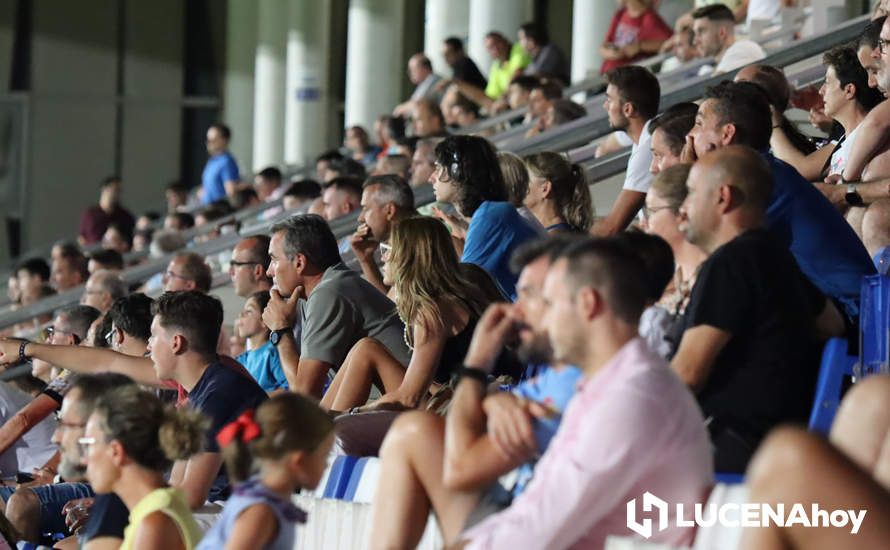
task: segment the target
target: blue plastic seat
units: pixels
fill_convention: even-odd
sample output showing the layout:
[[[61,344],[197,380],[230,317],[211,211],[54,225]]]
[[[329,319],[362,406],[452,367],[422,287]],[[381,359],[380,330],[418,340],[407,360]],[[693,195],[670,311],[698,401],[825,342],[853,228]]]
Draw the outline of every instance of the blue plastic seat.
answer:
[[[345,493],[358,458],[353,456],[337,456],[332,465],[323,494],[323,498],[342,499]]]
[[[854,375],[854,367],[859,357],[848,355],[848,345],[846,339],[832,338],[826,344],[823,352],[817,384],[814,402],[809,421],[809,430],[825,435],[829,432],[841,400],[845,379]]]
[[[861,288],[860,323],[860,366],[856,374],[859,378],[877,373],[890,371],[890,277],[881,275],[863,277]]]
[[[715,480],[717,483],[728,484],[744,484],[744,474],[738,473],[721,473],[717,472],[719,473],[715,473]]]
[[[357,490],[361,481],[365,467],[373,457],[363,457],[358,459],[351,473],[349,481],[342,498],[348,501],[353,501]]]

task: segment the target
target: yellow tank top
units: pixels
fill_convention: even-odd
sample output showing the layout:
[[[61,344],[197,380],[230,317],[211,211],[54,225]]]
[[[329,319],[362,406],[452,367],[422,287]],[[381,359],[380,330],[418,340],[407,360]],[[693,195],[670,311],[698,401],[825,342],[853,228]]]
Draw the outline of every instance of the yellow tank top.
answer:
[[[123,541],[120,550],[132,550],[138,526],[145,517],[156,511],[160,511],[164,513],[174,521],[178,527],[185,546],[189,550],[193,549],[202,537],[202,533],[194,519],[182,492],[173,488],[159,488],[146,495],[130,512],[129,525],[125,528]]]

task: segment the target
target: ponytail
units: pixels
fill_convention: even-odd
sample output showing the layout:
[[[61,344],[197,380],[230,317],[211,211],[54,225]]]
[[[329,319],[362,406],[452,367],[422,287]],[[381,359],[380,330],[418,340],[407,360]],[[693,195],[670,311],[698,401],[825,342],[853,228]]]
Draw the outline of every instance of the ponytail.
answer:
[[[593,222],[594,214],[594,208],[592,199],[584,170],[580,165],[573,163],[570,170],[572,190],[570,198],[563,207],[563,214],[567,222],[574,228],[581,232],[586,233],[589,229]]]

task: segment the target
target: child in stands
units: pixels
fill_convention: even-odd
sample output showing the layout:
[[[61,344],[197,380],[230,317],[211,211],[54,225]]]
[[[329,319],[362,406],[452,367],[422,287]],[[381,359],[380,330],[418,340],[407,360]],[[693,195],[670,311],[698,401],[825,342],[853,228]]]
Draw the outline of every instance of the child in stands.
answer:
[[[230,477],[235,480],[247,480],[236,487],[217,523],[209,530],[199,546],[199,550],[230,548],[289,550],[295,547],[295,524],[306,522],[306,514],[292,503],[291,497],[298,488],[315,489],[323,475],[334,439],[333,420],[311,400],[299,394],[285,393],[273,397],[257,408],[255,419],[252,411],[246,411],[234,422],[225,427],[217,436]],[[247,479],[255,469],[256,475]]]

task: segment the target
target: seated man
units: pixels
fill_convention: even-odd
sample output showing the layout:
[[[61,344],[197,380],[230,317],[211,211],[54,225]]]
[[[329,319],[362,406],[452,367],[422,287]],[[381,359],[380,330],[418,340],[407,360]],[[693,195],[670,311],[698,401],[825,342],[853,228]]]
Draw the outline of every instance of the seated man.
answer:
[[[361,195],[361,179],[350,177],[337,177],[323,184],[322,189],[322,198],[324,206],[324,216],[327,221],[331,221],[348,214],[356,210],[360,207]]]
[[[749,502],[760,502],[776,506],[780,503],[819,503],[823,509],[853,508],[852,525],[833,529],[811,529],[798,526],[751,528],[744,531],[740,547],[746,550],[758,550],[766,548],[819,550],[850,547],[869,548],[882,548],[890,537],[890,486],[888,482],[886,449],[890,430],[890,378],[883,375],[870,377],[856,384],[844,398],[838,411],[828,441],[818,435],[796,428],[780,428],[770,434],[753,460],[747,474],[747,483],[750,488]]]
[[[95,272],[87,279],[80,302],[81,304],[93,307],[102,313],[106,313],[115,301],[127,295],[128,291],[128,287],[117,272],[110,271],[102,269]]]
[[[183,491],[192,510],[201,507],[208,500],[212,502],[227,499],[229,492],[229,482],[222,465],[222,458],[214,436],[221,428],[234,420],[245,410],[255,408],[267,398],[266,394],[245,371],[224,364],[216,353],[223,317],[222,306],[219,300],[197,291],[165,292],[154,304],[151,331],[150,357],[135,357],[104,349],[38,344],[13,340],[0,340],[0,364],[9,364],[24,358],[38,358],[80,373],[116,372],[127,375],[140,384],[165,388],[164,381],[173,381],[181,385],[188,394],[188,405],[211,419],[204,452],[174,464],[169,481],[170,485]]]
[[[339,367],[354,344],[362,338],[369,336],[379,341],[403,364],[408,364],[410,353],[404,341],[404,326],[395,312],[395,305],[370,283],[342,263],[335,238],[326,222],[319,215],[297,215],[272,227],[272,236],[269,250],[271,261],[268,274],[274,279],[270,301],[263,314],[263,322],[271,330],[270,341],[276,346],[291,390],[320,397],[329,371]],[[299,297],[302,328],[300,347],[298,352],[293,332]]]
[[[391,175],[373,176],[364,181],[361,202],[362,209],[359,215],[357,228],[350,240],[351,248],[365,278],[384,294],[388,294],[389,289],[383,282],[383,277],[374,256],[381,244],[388,241],[392,225],[400,220],[410,216],[416,215],[413,190],[402,177]]]
[[[639,319],[650,289],[641,260],[621,242],[605,239],[583,241],[565,251],[550,268],[543,285],[543,319],[555,361],[578,365],[583,373],[582,381],[563,415],[560,427],[535,469],[531,482],[507,509],[490,516],[459,535],[466,548],[601,548],[609,535],[627,535],[628,502],[636,500],[636,514],[643,514],[641,492],[649,491],[673,506],[682,503],[686,508],[699,501],[712,482],[713,470],[702,414],[688,391],[662,360],[653,354],[637,335]],[[480,392],[479,378],[472,370],[488,370],[490,362],[482,359],[487,342],[511,330],[516,320],[509,305],[495,305],[479,321],[477,334],[491,334],[468,352],[462,385],[475,384]],[[688,546],[695,530],[672,525],[652,535],[650,542]]]
[[[99,249],[89,254],[88,259],[88,272],[91,275],[100,270],[106,270],[118,272],[124,270],[124,262],[123,257],[118,251],[110,249]],[[147,233],[148,237],[150,242],[151,233]]]
[[[574,366],[545,367],[540,376],[520,384],[513,393],[496,392],[486,396],[481,385],[474,382],[458,385],[447,418],[428,412],[404,413],[390,428],[380,454],[382,461],[381,479],[389,480],[388,490],[375,500],[372,540],[381,547],[415,547],[421,538],[430,506],[434,509],[447,544],[454,542],[467,521],[475,523],[486,515],[503,508],[524,489],[532,475],[536,457],[546,449],[558,426],[561,415],[573,393],[581,372]],[[514,310],[523,359],[534,365],[549,361],[550,352],[544,327],[540,325],[542,308],[541,289],[552,259],[572,241],[565,239],[538,240],[521,248],[513,258],[513,267],[519,268],[518,297]],[[505,332],[493,337],[486,348],[497,355],[510,335]],[[515,473],[506,486],[497,479],[511,471]],[[490,335],[476,333],[473,346]],[[511,419],[521,428],[511,430]]]
[[[59,293],[76,287],[84,283],[88,276],[88,267],[87,260],[83,253],[78,246],[72,243],[66,243],[59,247],[59,254],[52,259],[51,270],[51,280],[53,286]]]
[[[840,302],[850,319],[858,317],[861,280],[863,276],[873,274],[874,267],[859,239],[847,222],[820,192],[788,164],[768,153],[771,133],[771,118],[768,100],[757,85],[747,82],[732,82],[726,81],[707,90],[696,117],[696,124],[687,136],[684,160],[690,162],[713,150],[730,144],[745,145],[761,153],[768,162],[772,176],[772,193],[766,212],[766,225],[781,242],[788,245],[800,269],[823,294]]]
[[[770,166],[755,150],[740,146],[729,146],[705,155],[692,167],[687,182],[688,194],[680,213],[688,220],[679,227],[689,241],[710,255],[700,268],[682,324],[684,331],[672,363],[675,372],[695,391],[707,420],[715,454],[715,465],[718,472],[742,472],[766,432],[783,421],[805,421],[809,415],[819,360],[820,336],[843,332],[843,322],[835,308],[803,275],[788,250],[765,226],[772,188]]]
[[[669,167],[682,162],[681,156],[687,135],[694,125],[695,117],[698,107],[695,103],[680,103],[672,106],[651,121],[649,127],[651,134],[650,146],[652,159],[649,169],[652,174],[657,174]]]
[[[121,500],[113,494],[97,495],[95,501],[80,502],[82,506],[90,505],[89,521],[85,513],[73,527],[66,524],[66,518],[63,512],[69,501],[95,496],[88,483],[83,483],[86,471],[78,439],[84,436],[84,427],[97,402],[105,392],[111,389],[132,383],[131,379],[118,374],[106,373],[93,376],[78,376],[63,400],[59,415],[59,424],[52,440],[59,446],[61,457],[58,467],[59,479],[65,481],[53,484],[18,488],[2,487],[0,493],[7,502],[4,512],[26,541],[37,542],[43,533],[65,533],[78,531],[86,520],[86,529],[79,532],[86,550],[109,548],[105,544],[120,545],[128,520],[129,512]]]
[[[694,38],[693,42],[702,57],[713,57],[717,66],[706,65],[701,68],[698,75],[713,74],[720,74],[734,70],[765,58],[766,54],[759,44],[747,39],[738,39],[735,35],[735,18],[731,10],[723,4],[716,3],[699,8],[692,13]]]

